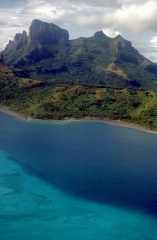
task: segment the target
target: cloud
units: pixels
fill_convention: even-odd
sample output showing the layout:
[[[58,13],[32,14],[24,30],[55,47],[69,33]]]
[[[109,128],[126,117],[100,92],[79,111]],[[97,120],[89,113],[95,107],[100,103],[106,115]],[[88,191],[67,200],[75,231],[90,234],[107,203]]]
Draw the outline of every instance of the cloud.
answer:
[[[49,21],[55,21],[61,23],[64,25],[78,26],[81,28],[95,29],[110,28],[116,31],[127,30],[135,32],[142,32],[150,29],[153,31],[157,30],[156,18],[157,6],[157,0],[142,1],[134,0],[133,1],[127,0],[113,0],[109,1],[99,0],[96,1],[92,0],[81,0],[77,2],[73,0],[54,0],[53,2],[49,0],[29,0],[26,5],[21,8],[16,8],[14,12],[8,11],[0,11],[0,22],[3,18],[8,25],[11,18],[11,23],[15,22],[16,25],[26,25],[31,22],[34,18],[38,18],[42,20]]]
[[[96,0],[98,1],[92,0],[82,0],[78,1],[72,0],[54,0],[53,3],[54,4],[60,6],[80,6],[78,7],[83,6],[81,7],[86,6],[91,7],[89,6],[96,7],[100,7],[111,8],[115,8],[119,6],[120,4],[118,0],[109,0],[111,1],[105,0]],[[52,4],[52,1],[51,0],[48,0],[44,1],[44,2]]]
[[[119,31],[115,31],[111,29],[107,28],[101,30],[108,36],[112,38],[116,37],[117,35],[121,35],[121,34]]]
[[[103,11],[102,13],[101,9],[96,9],[95,14],[91,14],[90,16],[82,14],[78,19],[77,23],[85,27],[90,27],[94,25],[98,25],[102,27],[107,27],[123,29],[129,29],[130,31],[137,32],[142,32],[150,29],[156,32],[157,28],[156,19],[157,5],[157,1],[153,0],[155,1],[148,1],[138,4],[140,3],[127,4],[129,3],[123,3],[119,8],[115,9],[108,9],[108,11]]]
[[[117,18],[117,24],[120,24],[122,27],[122,25],[128,28],[130,28],[130,30],[139,32],[144,31],[150,29],[155,30],[157,29],[156,22],[157,2],[157,1],[149,1],[139,4],[135,3],[128,6],[128,4],[126,4],[122,5],[120,9],[116,10],[114,14],[114,19],[116,20]]]
[[[79,3],[80,1],[83,5],[95,7],[111,8],[116,8],[120,6],[120,4],[118,0],[114,0],[110,1],[106,0],[96,0],[98,1],[93,0],[89,1],[90,0],[80,0]],[[73,2],[73,0],[70,1]]]
[[[154,36],[151,40],[152,47],[157,48],[157,36]]]
[[[6,27],[7,26],[7,22],[0,20],[0,27]]]

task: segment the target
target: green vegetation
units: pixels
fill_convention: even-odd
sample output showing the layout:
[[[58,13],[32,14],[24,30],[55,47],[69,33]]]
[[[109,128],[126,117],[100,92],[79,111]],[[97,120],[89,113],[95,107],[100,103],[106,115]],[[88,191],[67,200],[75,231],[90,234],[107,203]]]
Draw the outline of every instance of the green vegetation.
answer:
[[[11,109],[21,113],[27,117],[39,119],[54,119],[77,118],[92,117],[101,119],[105,118],[110,119],[119,119],[134,123],[137,123],[148,128],[157,130],[157,92],[148,90],[126,89],[118,89],[102,87],[94,85],[76,85],[72,86],[66,85],[56,85],[52,86],[46,85],[42,85],[37,81],[25,80],[17,78],[11,81],[0,81],[1,89],[0,95],[1,103],[10,106]]]

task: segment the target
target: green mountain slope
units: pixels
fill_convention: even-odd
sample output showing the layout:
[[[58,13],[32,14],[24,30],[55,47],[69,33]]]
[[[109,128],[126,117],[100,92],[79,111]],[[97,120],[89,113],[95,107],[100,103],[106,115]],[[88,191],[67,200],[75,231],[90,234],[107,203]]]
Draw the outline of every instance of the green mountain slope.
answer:
[[[21,34],[16,34],[14,41],[10,41],[3,52],[6,61],[12,69],[22,75],[24,73],[31,78],[40,80],[44,82],[74,84],[78,83],[99,84],[119,88],[124,87],[129,87],[153,89],[157,89],[157,64],[153,63],[139,54],[139,53],[136,49],[132,47],[131,42],[127,41],[120,36],[113,39],[108,37],[102,32],[97,32],[93,37],[87,38],[79,38],[75,40],[69,40],[69,36],[68,31],[61,28],[55,25],[42,22],[38,20],[34,20],[30,27],[28,37],[25,31]]]

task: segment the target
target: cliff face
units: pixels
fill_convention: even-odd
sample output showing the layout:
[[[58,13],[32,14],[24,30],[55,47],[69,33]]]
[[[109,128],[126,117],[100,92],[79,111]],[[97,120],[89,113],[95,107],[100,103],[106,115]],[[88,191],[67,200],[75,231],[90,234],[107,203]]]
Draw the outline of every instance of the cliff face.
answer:
[[[36,41],[43,45],[44,44],[57,44],[60,40],[64,39],[65,40],[69,40],[69,34],[67,30],[62,29],[59,27],[53,24],[48,24],[50,23],[43,22],[39,20],[33,20],[33,21],[29,29],[29,42],[32,41]]]

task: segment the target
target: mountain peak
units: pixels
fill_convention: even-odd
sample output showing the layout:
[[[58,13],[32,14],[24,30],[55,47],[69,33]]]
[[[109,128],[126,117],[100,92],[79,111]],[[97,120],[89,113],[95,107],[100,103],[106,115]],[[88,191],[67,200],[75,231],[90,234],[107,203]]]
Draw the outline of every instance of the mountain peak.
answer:
[[[93,35],[96,36],[104,36],[105,35],[103,31],[98,31]]]
[[[41,44],[57,44],[60,40],[64,39],[65,40],[69,40],[69,34],[67,30],[63,29],[62,29],[56,25],[52,23],[51,24],[49,23],[43,22],[37,19],[36,19],[34,20],[33,20],[31,25],[29,29],[29,42],[32,41],[37,41]]]
[[[125,39],[119,34],[120,35],[117,35],[114,39],[113,37],[113,42],[114,42],[117,43],[115,42],[119,43],[123,43],[127,44],[132,45],[131,42]]]
[[[94,34],[94,38],[100,39],[105,38],[109,38],[109,37],[105,35],[103,31],[98,31]]]
[[[112,46],[117,49],[121,50],[122,49],[127,49],[125,48],[130,49],[131,49],[132,52],[132,43],[129,41],[125,39],[120,35],[117,35],[116,37],[112,39]]]
[[[118,39],[125,40],[119,33],[115,38],[116,39]]]

